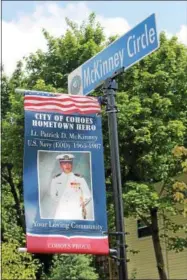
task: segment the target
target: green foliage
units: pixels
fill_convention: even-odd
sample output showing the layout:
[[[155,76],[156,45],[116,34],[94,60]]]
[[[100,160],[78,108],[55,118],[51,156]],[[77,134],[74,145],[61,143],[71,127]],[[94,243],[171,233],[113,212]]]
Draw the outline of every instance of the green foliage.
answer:
[[[175,146],[187,145],[187,55],[187,49],[174,38],[168,40],[163,33],[160,36],[160,48],[155,52],[138,63],[126,71],[119,79],[119,87],[122,92],[117,95],[118,108],[120,109],[118,120],[120,151],[122,175],[123,187],[123,195],[126,215],[132,215],[142,220],[150,226],[151,226],[150,216],[153,209],[157,209],[159,215],[166,219],[167,214],[172,216],[183,214],[178,208],[177,202],[183,204],[185,200],[183,194],[172,187],[175,182],[174,177],[185,169],[186,163],[185,159],[180,165],[180,160],[173,155],[172,151]],[[167,236],[170,242],[170,249],[177,249],[180,243],[180,249],[186,247],[186,243],[185,238],[180,238],[180,242],[175,238],[171,239]],[[161,190],[159,192],[157,182],[162,182]],[[168,229],[172,223],[170,219],[167,225]]]
[[[83,24],[79,27],[74,23],[68,19],[66,19],[68,26],[68,28],[64,36],[57,38],[53,37],[45,30],[43,30],[43,34],[47,42],[48,50],[46,54],[40,50],[26,58],[26,69],[28,73],[27,87],[32,88],[36,84],[37,80],[42,79],[46,85],[50,85],[55,88],[61,89],[62,92],[67,92],[67,78],[68,74],[80,65],[85,61],[94,55],[102,49],[104,42],[104,35],[103,30],[99,23],[95,19],[95,15],[91,14],[89,17],[88,22],[83,22]]]
[[[98,279],[98,276],[94,269],[91,265],[92,259],[90,256],[82,255],[55,255],[53,259],[53,266],[51,270],[51,272],[49,276],[49,279],[63,279],[86,280],[90,279],[91,280]]]
[[[38,260],[33,260],[32,255],[27,253],[19,253],[18,251],[19,243],[15,241],[17,240],[12,241],[8,242],[3,242],[2,245],[2,279],[36,279],[36,274],[38,270],[41,265],[40,265]]]
[[[126,184],[129,189],[129,191],[125,194],[123,196],[126,203],[126,210],[129,215],[133,215],[134,214],[136,218],[138,215],[147,217],[149,216],[149,212],[151,208],[155,208],[159,207],[159,197],[157,192],[152,188],[145,184],[141,184],[130,182]]]
[[[2,72],[1,87],[1,101],[2,107],[1,114],[2,118],[4,118],[6,114],[6,113],[9,109],[10,107],[9,96],[10,92],[9,83],[8,79],[3,71],[3,70],[2,68]]]
[[[53,86],[49,84],[50,85],[46,85],[44,80],[40,79],[39,79],[35,82],[37,83],[33,86],[33,90],[45,91],[50,92],[56,92],[56,90]]]
[[[157,51],[129,69],[119,79],[119,83],[120,89],[124,92],[117,95],[118,106],[120,110],[118,121],[119,139],[125,169],[123,173],[125,178],[128,172],[129,178],[132,173],[131,179],[141,181],[149,181],[156,182],[167,178],[170,173],[172,162],[172,158],[171,151],[174,146],[182,144],[186,142],[187,108],[187,91],[186,84],[187,76],[186,71],[187,51],[185,47],[177,43],[175,39],[167,40],[163,34],[161,34],[161,45],[158,51]],[[177,65],[174,72],[173,67],[168,67],[168,60],[172,53],[172,64]],[[178,86],[180,79],[180,89]]]
[[[136,280],[137,278],[136,279],[137,275],[137,269],[135,268],[132,270],[131,277],[130,279],[132,280]]]
[[[168,248],[171,250],[175,250],[177,252],[181,252],[185,249],[183,248],[187,248],[187,238],[182,238],[178,236],[174,237],[170,237],[169,239]]]

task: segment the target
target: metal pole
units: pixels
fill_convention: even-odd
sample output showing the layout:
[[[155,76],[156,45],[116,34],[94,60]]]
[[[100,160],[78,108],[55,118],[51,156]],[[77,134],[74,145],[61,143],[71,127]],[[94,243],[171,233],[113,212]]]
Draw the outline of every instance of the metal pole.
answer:
[[[124,214],[123,207],[122,193],[121,178],[120,164],[119,155],[118,138],[117,119],[116,115],[117,111],[115,103],[115,92],[117,89],[117,85],[114,79],[108,79],[105,83],[103,89],[104,89],[105,97],[107,100],[107,106],[106,110],[108,114],[109,140],[110,139],[111,160],[112,172],[112,180],[114,196],[115,211],[116,223],[116,231],[118,232],[117,237],[117,241],[119,248],[118,254],[119,256],[118,268],[119,276],[119,280],[128,280],[127,268],[125,236]]]

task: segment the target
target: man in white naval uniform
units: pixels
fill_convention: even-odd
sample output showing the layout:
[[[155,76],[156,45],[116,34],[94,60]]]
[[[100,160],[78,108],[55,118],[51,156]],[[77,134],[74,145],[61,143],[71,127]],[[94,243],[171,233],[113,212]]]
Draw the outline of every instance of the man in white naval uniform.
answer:
[[[50,194],[53,200],[56,201],[56,211],[54,215],[54,219],[59,219],[80,220],[87,219],[86,206],[91,199],[91,193],[86,182],[84,178],[79,175],[72,172],[73,164],[73,160],[74,156],[71,154],[61,154],[56,157],[57,160],[59,160],[61,169],[62,169],[62,173],[57,175],[52,181],[50,190]]]

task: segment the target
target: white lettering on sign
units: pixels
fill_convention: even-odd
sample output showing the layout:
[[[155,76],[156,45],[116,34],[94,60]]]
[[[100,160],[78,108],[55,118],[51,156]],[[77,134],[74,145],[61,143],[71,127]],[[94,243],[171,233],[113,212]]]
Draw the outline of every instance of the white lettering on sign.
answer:
[[[151,28],[149,31],[149,39],[151,43],[152,44],[153,44],[156,38],[155,37],[156,33],[154,28]]]
[[[156,33],[154,28],[150,28],[149,31],[146,24],[144,26],[144,31],[140,36],[136,37],[135,35],[129,36],[128,40],[127,41],[127,52],[129,57],[133,57],[138,53],[142,51],[142,49],[144,49],[148,47],[149,45],[154,43],[156,39]]]
[[[35,116],[36,119],[41,120],[51,120],[51,115],[50,114],[40,113],[36,113]]]
[[[94,62],[94,67],[90,69],[90,67],[86,68],[83,72],[84,86],[84,88],[89,86],[89,85],[93,84],[101,79],[102,79],[102,77],[106,75],[112,71],[116,71],[114,70],[119,67],[123,68],[124,49],[121,49],[112,56],[105,60],[98,60]]]

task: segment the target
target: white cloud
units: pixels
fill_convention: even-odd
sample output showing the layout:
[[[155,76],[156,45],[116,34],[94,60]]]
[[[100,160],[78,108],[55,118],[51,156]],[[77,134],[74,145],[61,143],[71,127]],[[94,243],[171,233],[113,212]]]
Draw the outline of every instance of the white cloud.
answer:
[[[176,34],[180,42],[186,45],[187,45],[187,25],[181,25],[180,31]]]
[[[100,22],[104,29],[105,35],[108,37],[112,35],[122,35],[127,32],[130,28],[130,27],[127,21],[123,18],[118,17],[114,18],[105,18],[101,16],[97,16],[97,20]]]
[[[5,67],[5,71],[10,75],[15,68],[16,62],[24,56],[26,56],[32,52],[34,52],[39,48],[46,51],[46,42],[42,34],[42,28],[46,29],[52,34],[56,36],[62,35],[66,31],[66,26],[65,17],[71,18],[77,21],[81,19],[81,12],[83,17],[88,16],[89,12],[88,8],[82,3],[78,3],[74,5],[69,4],[63,9],[58,7],[56,3],[49,3],[45,2],[41,5],[37,5],[35,10],[33,14],[24,15],[20,15],[19,19],[8,22],[2,20],[2,50],[3,62]]]
[[[162,30],[164,31],[167,38],[168,39],[170,39],[175,35],[171,33],[166,30]]]
[[[178,37],[178,40],[179,42],[185,44],[183,45],[187,45],[187,25],[182,25],[181,24],[180,29],[176,34],[169,32],[166,30],[164,30],[165,33],[167,38],[170,39],[173,37],[171,36],[175,36],[174,35]]]
[[[34,52],[39,48],[45,51],[47,49],[46,42],[42,34],[42,28],[45,28],[51,34],[55,36],[59,36],[65,33],[66,28],[66,24],[65,19],[67,17],[75,22],[80,23],[84,20],[86,20],[91,12],[91,11],[87,6],[85,2],[81,2],[69,3],[63,8],[59,7],[58,3],[52,2],[44,2],[41,4],[37,4],[35,11],[31,14],[27,14],[19,13],[19,16],[17,20],[7,21],[2,20],[2,50],[3,62],[6,73],[10,74],[14,71],[17,61],[28,55],[32,52]],[[105,32],[107,36],[116,34],[116,29],[118,34],[124,33],[130,28],[126,20],[122,18],[106,18],[102,16],[98,16],[97,18],[105,29]]]
[[[47,48],[46,42],[42,33],[42,28],[45,28],[51,34],[55,36],[59,36],[64,34],[67,27],[65,20],[66,17],[78,23],[80,23],[88,18],[89,15],[92,11],[88,7],[86,2],[67,3],[65,7],[61,8],[58,2],[46,2],[40,3],[42,2],[36,4],[35,11],[31,14],[25,14],[21,11],[13,21],[2,21],[2,50],[3,62],[6,73],[9,75],[14,71],[17,61],[19,60],[40,48],[45,51]],[[105,17],[101,15],[97,15],[97,19],[104,28],[104,31],[107,37],[111,35],[121,35],[127,32],[130,28],[129,24],[124,18],[118,17]],[[187,26],[182,25],[180,30],[177,34],[179,40],[185,44],[187,44]],[[170,38],[173,35],[168,33]]]

